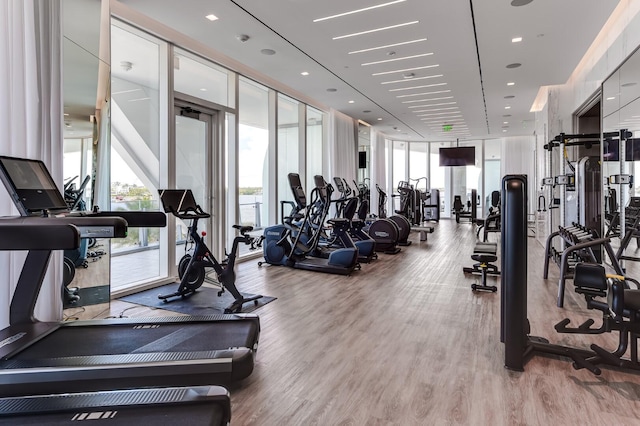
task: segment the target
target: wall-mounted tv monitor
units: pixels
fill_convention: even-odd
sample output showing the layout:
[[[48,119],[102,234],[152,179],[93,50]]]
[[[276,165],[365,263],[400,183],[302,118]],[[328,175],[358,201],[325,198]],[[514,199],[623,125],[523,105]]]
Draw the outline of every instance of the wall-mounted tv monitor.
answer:
[[[619,161],[619,139],[605,139],[603,146],[603,161]],[[626,140],[625,161],[640,161],[640,139],[632,138]]]
[[[440,148],[439,153],[439,166],[460,166],[475,165],[475,147],[471,146],[472,147],[462,147]]]
[[[359,163],[359,167],[360,169],[364,169],[367,168],[367,158],[366,151],[359,151],[358,154],[359,154],[358,159]]]

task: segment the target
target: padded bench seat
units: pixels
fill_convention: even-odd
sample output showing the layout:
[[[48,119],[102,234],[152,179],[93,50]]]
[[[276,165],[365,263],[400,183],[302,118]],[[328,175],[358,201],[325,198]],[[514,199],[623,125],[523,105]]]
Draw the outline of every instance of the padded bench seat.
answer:
[[[480,253],[484,253],[497,255],[497,243],[485,242],[477,242],[475,247],[474,248],[474,254]]]

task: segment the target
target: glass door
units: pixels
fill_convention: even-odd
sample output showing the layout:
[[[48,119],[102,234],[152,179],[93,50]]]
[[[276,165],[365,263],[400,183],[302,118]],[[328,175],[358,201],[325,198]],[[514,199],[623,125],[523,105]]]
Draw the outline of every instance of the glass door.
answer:
[[[215,111],[208,111],[195,105],[184,103],[176,103],[175,110],[175,153],[174,157],[176,189],[190,189],[201,208],[212,216],[207,220],[199,220],[198,225],[198,232],[207,232],[206,244],[215,252],[216,238],[206,231],[216,229],[214,223],[215,217],[212,202],[212,174],[215,153],[214,146],[216,115]],[[185,253],[185,245],[189,223],[176,218],[176,264]]]

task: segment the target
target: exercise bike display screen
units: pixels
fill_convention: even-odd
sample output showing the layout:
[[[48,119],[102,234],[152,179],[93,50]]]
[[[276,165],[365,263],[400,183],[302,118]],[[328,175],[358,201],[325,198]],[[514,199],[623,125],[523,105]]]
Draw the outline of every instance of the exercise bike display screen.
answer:
[[[42,161],[36,160],[0,156],[0,177],[22,215],[26,215],[47,210],[68,210],[67,205],[46,167]]]

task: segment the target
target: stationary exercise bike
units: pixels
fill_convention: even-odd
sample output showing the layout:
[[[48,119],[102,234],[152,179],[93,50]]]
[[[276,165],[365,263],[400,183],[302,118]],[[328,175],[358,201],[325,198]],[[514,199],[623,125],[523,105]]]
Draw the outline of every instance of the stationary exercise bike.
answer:
[[[185,298],[191,296],[203,283],[207,277],[205,268],[213,268],[217,276],[220,289],[218,293],[219,298],[227,290],[232,294],[235,300],[232,304],[225,308],[224,313],[239,313],[244,303],[252,302],[257,306],[262,295],[255,295],[247,298],[239,292],[235,284],[236,277],[234,269],[238,245],[242,243],[249,245],[252,250],[258,248],[262,242],[261,238],[256,239],[248,234],[254,227],[248,226],[232,225],[241,232],[233,241],[232,250],[222,262],[218,262],[204,242],[205,232],[199,233],[197,228],[198,220],[209,218],[210,214],[203,211],[196,201],[191,190],[176,190],[166,189],[159,192],[164,211],[184,220],[190,219],[191,223],[188,229],[187,245],[192,242],[193,249],[190,254],[186,245],[185,252],[178,265],[178,272],[180,279],[179,287],[174,293],[157,296],[166,302],[170,302],[172,298],[178,297]]]

